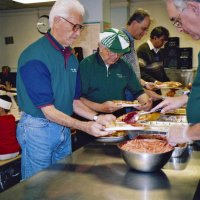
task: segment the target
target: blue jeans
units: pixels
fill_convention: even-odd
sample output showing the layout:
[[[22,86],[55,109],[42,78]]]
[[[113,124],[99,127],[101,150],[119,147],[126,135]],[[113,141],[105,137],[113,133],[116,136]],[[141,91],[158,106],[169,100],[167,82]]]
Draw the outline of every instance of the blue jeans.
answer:
[[[71,140],[71,136],[70,129],[66,127],[60,125],[43,118],[35,118],[30,115],[23,113],[17,127],[17,138],[22,150],[22,158],[21,165],[22,179],[26,179],[32,176],[43,169],[46,168],[52,164],[68,155],[72,153]]]

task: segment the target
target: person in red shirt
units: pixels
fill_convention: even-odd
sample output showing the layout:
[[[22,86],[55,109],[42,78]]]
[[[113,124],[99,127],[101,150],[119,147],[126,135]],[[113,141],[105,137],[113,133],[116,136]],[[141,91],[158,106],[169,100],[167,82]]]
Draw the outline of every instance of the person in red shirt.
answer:
[[[4,160],[16,157],[19,153],[20,149],[20,147],[17,141],[16,136],[16,125],[15,118],[13,115],[9,114],[8,113],[11,107],[12,103],[12,102],[11,98],[7,95],[0,95],[0,160]]]

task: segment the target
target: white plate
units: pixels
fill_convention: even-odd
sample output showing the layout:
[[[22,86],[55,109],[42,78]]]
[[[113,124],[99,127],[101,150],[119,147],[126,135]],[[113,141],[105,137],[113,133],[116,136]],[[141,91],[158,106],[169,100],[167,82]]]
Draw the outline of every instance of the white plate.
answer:
[[[105,128],[105,131],[116,131],[131,130],[144,130],[145,127],[143,126],[134,126],[128,125],[126,126],[119,126],[109,127]]]
[[[112,137],[100,137],[96,139],[96,141],[101,142],[121,142],[125,140],[128,136],[126,134],[126,136]]]
[[[124,107],[137,107],[142,105],[140,104],[122,104],[118,103],[117,105]]]

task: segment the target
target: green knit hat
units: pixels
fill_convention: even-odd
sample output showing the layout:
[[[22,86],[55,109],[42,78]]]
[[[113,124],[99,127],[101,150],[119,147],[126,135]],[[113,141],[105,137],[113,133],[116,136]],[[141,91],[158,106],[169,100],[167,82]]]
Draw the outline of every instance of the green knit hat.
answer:
[[[100,43],[110,50],[111,52],[118,53],[126,53],[130,51],[130,43],[128,37],[121,31],[115,28],[110,28],[112,29],[105,30],[104,32],[100,33]]]

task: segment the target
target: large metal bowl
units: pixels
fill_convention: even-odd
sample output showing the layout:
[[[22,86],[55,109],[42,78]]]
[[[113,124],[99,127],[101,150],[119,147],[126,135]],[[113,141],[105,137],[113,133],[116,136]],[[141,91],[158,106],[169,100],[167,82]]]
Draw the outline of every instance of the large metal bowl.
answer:
[[[121,146],[126,142],[121,142],[123,143],[118,144],[118,146],[121,151],[122,156],[127,165],[131,168],[139,171],[146,172],[152,172],[160,170],[168,161],[172,155],[173,149],[170,151],[162,153],[143,153],[126,151],[121,148]]]

